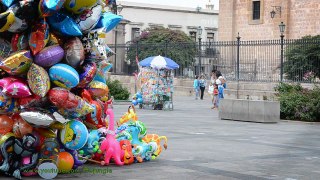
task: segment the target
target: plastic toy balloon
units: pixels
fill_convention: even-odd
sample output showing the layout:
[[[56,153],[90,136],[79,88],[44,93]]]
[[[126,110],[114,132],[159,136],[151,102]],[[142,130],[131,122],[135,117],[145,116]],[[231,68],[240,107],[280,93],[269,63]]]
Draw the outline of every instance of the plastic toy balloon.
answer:
[[[65,53],[65,58],[64,58],[66,63],[75,68],[76,68],[83,63],[84,59],[85,59],[84,48],[82,44],[82,43],[79,38],[75,37],[71,39],[66,43],[65,43],[64,47]]]
[[[73,12],[75,14],[80,14],[91,7],[92,6],[98,1],[96,0],[84,0],[86,1],[80,0],[66,0],[65,4],[64,5],[65,8],[69,11]]]
[[[19,105],[17,100],[11,97],[6,96],[6,95],[1,92],[0,93],[0,114],[6,114],[16,112],[20,109],[18,109]]]
[[[137,101],[140,105],[141,104],[143,103],[143,99],[142,98],[138,98]]]
[[[47,23],[44,19],[40,19],[40,21],[35,24],[32,29],[29,38],[29,46],[33,54],[34,55],[35,55],[41,51],[46,45],[49,39],[49,27]]]
[[[45,17],[46,17],[50,16],[59,11],[62,7],[65,1],[66,0],[40,0],[39,4],[39,8],[40,16]]]
[[[99,62],[98,65],[97,72],[93,80],[101,82],[106,84],[107,74],[108,71],[112,68],[112,64],[104,60],[104,61]]]
[[[132,104],[136,106],[137,104],[138,106],[138,101],[136,100],[132,100]]]
[[[76,19],[76,22],[80,28],[83,33],[87,33],[95,27],[98,22],[101,15],[102,7],[99,3],[97,3],[91,7],[82,14]]]
[[[56,13],[52,16],[48,17],[48,21],[52,28],[60,33],[60,34],[70,36],[81,36],[82,34],[82,33],[79,27],[73,19],[68,16],[64,14],[58,13]],[[88,1],[83,1],[86,2]]]
[[[81,73],[82,72],[79,76],[80,76],[80,81],[77,87],[82,88],[86,87],[93,79],[95,77],[97,70],[97,68],[96,63],[92,62],[86,62],[82,67]]]
[[[71,171],[74,163],[74,160],[71,154],[67,152],[60,152],[58,155],[57,168],[58,166],[59,172],[66,173],[70,171],[70,169]]]
[[[166,150],[167,148],[167,137],[165,136],[160,136],[156,134],[147,134],[142,140],[144,141],[142,142],[148,143],[152,142],[156,142],[157,146],[157,150],[152,154],[152,159],[156,159],[160,154],[162,151],[161,142],[160,144],[161,140],[164,140],[164,142],[163,146]]]
[[[26,73],[27,73],[28,70],[32,63],[32,57],[30,51],[26,50],[22,50],[12,54],[7,58],[1,61],[0,64],[0,68],[12,75],[20,75]]]
[[[28,49],[29,46],[28,41],[28,36],[24,34],[14,34],[12,37],[11,42],[11,46],[13,51],[24,50]]]
[[[120,146],[122,150],[121,159],[124,163],[124,164],[129,165],[133,163],[134,161],[134,157],[132,153],[132,149],[131,144],[129,140],[121,140],[120,142]]]
[[[2,92],[6,94],[8,96],[16,98],[21,98],[26,97],[31,95],[31,93],[26,82],[24,82],[24,80],[12,77],[8,77],[6,78],[0,79],[0,86],[2,90]]]
[[[7,7],[10,7],[12,5],[15,0],[1,0],[1,3]]]
[[[80,149],[86,144],[88,137],[89,134],[87,129],[85,125],[81,122],[79,121],[73,120],[68,122],[63,130],[59,131],[60,134],[59,135],[62,143],[67,149],[76,150]]]
[[[47,127],[51,125],[55,120],[53,116],[50,114],[46,112],[38,111],[25,111],[20,113],[21,118],[23,119],[30,124],[35,126],[38,127]]]
[[[18,138],[22,138],[25,135],[29,133],[32,133],[33,131],[33,127],[28,123],[22,119],[20,115],[16,113],[16,114],[13,115],[12,118],[14,121],[13,127],[13,131],[14,135]]]
[[[141,92],[137,92],[136,95],[137,98],[142,98],[142,96]]]
[[[64,112],[66,113],[62,115],[67,115],[72,117],[79,117],[84,116],[90,113],[94,110],[92,106],[90,105],[80,97],[73,94],[67,90],[62,88],[54,88],[49,91],[48,96],[50,102],[57,107],[60,108],[62,113]]]
[[[58,45],[54,45],[45,48],[38,53],[35,57],[34,62],[35,63],[43,67],[50,67],[56,64],[62,60],[64,55],[64,50]]]
[[[93,97],[96,98],[102,97],[107,95],[108,91],[108,86],[105,84],[101,82],[97,81],[93,81],[91,82],[90,82],[88,86],[88,90]]]
[[[25,176],[29,176],[27,177],[31,176],[35,176],[37,173],[33,170],[28,171],[30,172],[26,171],[28,172],[21,172],[21,175]],[[31,163],[31,161],[29,160],[31,160],[29,156],[25,157],[23,157],[22,160],[22,165],[27,165]]]
[[[56,64],[49,69],[49,74],[51,81],[58,86],[65,88],[72,88],[77,86],[79,82],[79,75],[77,71],[75,69],[68,65],[64,64]]]
[[[15,21],[15,17],[13,12],[11,11],[6,11],[8,12],[4,12],[0,14],[0,32],[3,32],[8,30],[12,25]]]
[[[14,122],[11,118],[6,115],[0,115],[0,134],[2,134],[2,135],[7,133],[11,131],[12,131]]]
[[[50,89],[50,79],[48,75],[46,70],[39,66],[35,64],[32,64],[28,72],[27,77],[28,83],[30,88],[33,93],[42,97],[46,97],[45,96]]]
[[[48,40],[47,46],[57,45],[57,44],[61,46],[62,47],[64,43],[64,40],[60,37],[57,35],[53,33],[50,33],[49,38],[49,42]]]
[[[106,12],[102,14],[97,24],[94,29],[98,29],[103,28],[104,31],[108,32],[112,30],[112,29],[116,27],[123,18],[122,16],[116,15],[112,13],[108,12]]]

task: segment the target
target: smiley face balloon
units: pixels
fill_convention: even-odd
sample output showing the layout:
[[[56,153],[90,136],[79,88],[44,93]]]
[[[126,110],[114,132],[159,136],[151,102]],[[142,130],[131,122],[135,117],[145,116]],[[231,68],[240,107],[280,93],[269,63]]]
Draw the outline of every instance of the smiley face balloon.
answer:
[[[96,0],[66,0],[65,4],[64,2],[64,7],[69,11],[70,11],[75,14],[80,14],[85,11],[85,10],[90,8],[92,6],[98,1]]]

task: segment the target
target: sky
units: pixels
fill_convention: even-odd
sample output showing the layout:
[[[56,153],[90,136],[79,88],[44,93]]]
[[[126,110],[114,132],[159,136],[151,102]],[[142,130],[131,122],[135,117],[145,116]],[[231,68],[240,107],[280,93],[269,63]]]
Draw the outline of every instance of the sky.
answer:
[[[205,8],[205,3],[206,5],[209,0],[124,0],[122,1],[135,2],[141,3],[156,4],[164,5],[177,6],[186,7],[195,8],[199,6],[203,8]],[[219,6],[219,0],[211,0],[211,1],[214,5],[214,9],[217,10],[218,10]]]

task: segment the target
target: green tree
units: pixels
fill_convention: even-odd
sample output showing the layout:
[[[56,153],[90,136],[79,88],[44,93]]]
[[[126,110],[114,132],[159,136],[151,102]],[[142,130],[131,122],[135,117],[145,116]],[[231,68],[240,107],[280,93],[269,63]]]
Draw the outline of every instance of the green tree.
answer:
[[[133,40],[133,41],[129,46],[127,57],[132,61],[135,60],[137,49],[138,51],[139,62],[140,61],[148,57],[153,56],[161,55],[170,58],[176,62],[180,66],[180,70],[187,66],[192,65],[195,55],[197,47],[195,43],[188,35],[183,32],[179,30],[172,30],[167,28],[159,27],[154,28],[148,28],[144,30],[138,38]]]
[[[320,76],[320,35],[315,36],[306,36],[301,39],[295,41],[287,47],[285,55],[287,59],[284,65],[284,71],[288,79],[296,81],[310,81],[315,78]]]

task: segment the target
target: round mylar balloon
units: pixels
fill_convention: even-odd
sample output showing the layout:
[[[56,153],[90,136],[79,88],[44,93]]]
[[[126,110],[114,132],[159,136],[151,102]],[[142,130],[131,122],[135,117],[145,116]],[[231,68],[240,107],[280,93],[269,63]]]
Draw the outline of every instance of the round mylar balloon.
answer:
[[[64,50],[58,45],[54,45],[45,48],[38,53],[35,57],[34,62],[35,63],[43,67],[50,67],[56,64],[62,60],[64,55]]]
[[[76,68],[83,63],[84,59],[85,59],[84,48],[82,44],[82,43],[79,38],[75,37],[71,39],[66,43],[65,43],[64,47],[65,53],[65,58],[64,58],[66,63],[75,68]]]
[[[11,46],[13,51],[24,50],[28,49],[29,46],[28,41],[28,36],[24,34],[14,34],[12,37],[11,42]]]
[[[40,19],[40,21],[35,24],[32,29],[29,38],[29,46],[33,54],[34,55],[40,52],[46,45],[49,39],[49,27],[45,20],[44,19]]]
[[[4,93],[8,96],[16,98],[21,98],[26,97],[31,95],[31,93],[26,82],[24,80],[12,77],[5,77],[7,78],[0,79],[0,88],[1,88],[3,93]]]
[[[82,0],[66,0],[66,3],[65,1],[64,6],[67,10],[72,12],[76,14],[79,14],[88,9],[92,6],[98,1],[96,0],[84,0],[86,1]]]
[[[30,67],[32,63],[32,57],[30,51],[26,50],[22,50],[12,54],[7,58],[1,61],[0,64],[0,68],[12,75],[20,75],[26,73]]]
[[[81,36],[82,34],[82,33],[79,27],[73,19],[66,15],[61,13],[55,13],[55,14],[49,17],[48,16],[48,21],[52,28],[60,33],[60,34],[70,36]]]
[[[90,91],[91,96],[96,97],[94,98],[99,98],[107,95],[108,91],[108,86],[105,84],[101,82],[97,81],[93,81],[89,83],[88,88],[89,93]]]
[[[70,121],[66,124],[64,129],[60,131],[59,132],[60,139],[62,143],[67,149],[76,150],[80,149],[81,148],[86,144],[88,137],[88,131],[86,127],[82,122],[74,120]]]
[[[81,73],[82,72],[79,76],[80,76],[80,81],[78,85],[79,88],[85,88],[93,79],[94,78],[97,71],[97,68],[96,63],[92,62],[87,62],[83,65]]]
[[[14,121],[9,117],[6,115],[0,115],[0,134],[5,134],[11,131],[13,128]]]
[[[97,24],[94,29],[98,29],[103,28],[104,31],[108,32],[112,30],[112,29],[116,27],[123,18],[122,16],[116,15],[112,13],[108,12],[106,12],[102,14]]]
[[[46,17],[50,16],[59,11],[62,7],[65,1],[66,0],[40,0],[39,4],[39,8],[40,16],[45,17]]]
[[[32,133],[33,129],[33,127],[21,118],[19,114],[17,113],[13,115],[12,118],[14,120],[13,131],[14,135],[18,138],[22,138],[25,135],[29,133]]]
[[[51,81],[58,86],[65,88],[72,88],[77,86],[79,82],[79,75],[77,71],[75,69],[68,65],[64,64],[56,64],[49,69],[49,74]]]
[[[39,111],[25,111],[20,113],[21,118],[23,119],[30,124],[39,127],[47,127],[51,125],[55,120],[53,116],[50,114],[45,112]]]
[[[33,93],[42,97],[44,97],[50,89],[50,79],[48,75],[46,70],[39,66],[33,63],[29,70],[27,76],[28,83],[30,88]]]
[[[13,12],[11,11],[6,11],[8,12],[4,12],[0,14],[0,32],[2,32],[6,31],[11,27],[15,20],[15,17]]]
[[[88,32],[94,28],[98,22],[101,15],[102,7],[99,3],[96,3],[94,6],[90,7],[90,9],[86,11],[82,14],[76,19],[76,22],[80,28],[83,33],[87,33]]]
[[[19,110],[18,107],[19,105],[17,100],[11,97],[6,96],[4,93],[0,92],[0,114],[6,114],[16,112]]]

